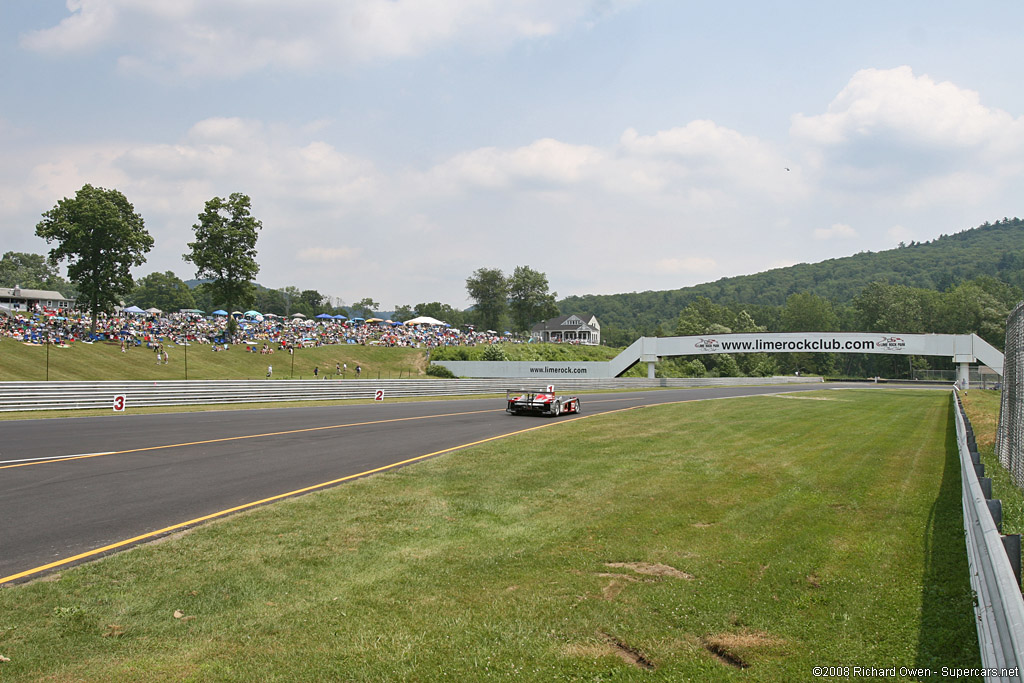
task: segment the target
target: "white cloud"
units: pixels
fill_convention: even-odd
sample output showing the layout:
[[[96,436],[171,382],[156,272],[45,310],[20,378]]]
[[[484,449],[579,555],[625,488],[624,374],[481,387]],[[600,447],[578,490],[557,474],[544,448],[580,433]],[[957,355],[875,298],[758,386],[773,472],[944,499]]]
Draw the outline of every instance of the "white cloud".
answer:
[[[908,66],[888,70],[866,69],[855,74],[822,115],[794,114],[790,131],[793,141],[802,148],[806,165],[822,190],[839,200],[858,202],[869,196],[880,208],[919,208],[932,205],[961,206],[991,200],[1019,178],[1024,166],[1024,118],[982,105],[979,94],[947,82],[937,82],[926,75],[916,76]]]
[[[984,107],[977,92],[960,88],[949,82],[936,82],[926,75],[915,76],[909,66],[903,66],[889,70],[867,69],[857,72],[829,106],[826,113],[814,116],[793,115],[792,132],[795,137],[823,147],[854,143],[859,140],[883,137],[908,144],[922,144],[944,148],[984,146],[1009,137],[1016,137],[1018,146],[1024,133],[1024,123],[1005,112]]]
[[[814,239],[819,240],[846,239],[855,239],[858,235],[857,230],[846,224],[837,223],[828,228],[816,228],[814,231]]]
[[[797,174],[789,172],[784,158],[771,144],[752,136],[748,136],[706,120],[697,120],[683,126],[643,136],[633,129],[626,129],[620,140],[620,152],[629,159],[657,162],[647,169],[658,168],[660,176],[680,186],[710,188],[737,187],[763,194],[788,195],[802,192]]]
[[[668,197],[697,206],[712,207],[726,203],[739,192],[753,193],[768,201],[791,200],[807,192],[799,174],[787,172],[782,157],[770,144],[707,121],[697,121],[685,126],[642,136],[632,127],[623,133],[617,146],[606,149],[588,145],[575,145],[547,138],[516,148],[504,149],[489,147],[463,152],[436,166],[418,179],[425,193],[461,193],[474,187],[502,190],[544,191],[551,200],[567,192],[596,191],[623,196]]]
[[[430,173],[432,185],[458,190],[471,186],[494,188],[504,188],[523,183],[532,184],[565,185],[579,182],[593,176],[596,170],[606,159],[605,153],[593,147],[572,145],[551,139],[543,139],[522,147],[506,150],[488,147],[459,154],[434,168]]]
[[[377,60],[418,56],[454,43],[485,51],[500,49],[518,41],[548,36],[614,11],[637,0],[429,0],[291,0],[286,3],[269,0],[178,0],[169,3],[144,0],[67,0],[70,15],[55,26],[27,33],[21,44],[39,52],[70,53],[109,47],[123,51],[119,61],[123,68],[146,73],[167,70],[190,76],[235,76],[265,68],[284,70],[321,68]]]

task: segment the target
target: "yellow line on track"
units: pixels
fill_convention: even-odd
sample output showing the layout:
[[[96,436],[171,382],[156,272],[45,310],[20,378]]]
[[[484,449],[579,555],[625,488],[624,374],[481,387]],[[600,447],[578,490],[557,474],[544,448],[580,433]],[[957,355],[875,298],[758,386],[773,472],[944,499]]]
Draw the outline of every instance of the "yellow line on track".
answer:
[[[227,437],[191,442],[144,447],[116,451],[68,456],[0,466],[0,470],[13,468],[48,464],[114,455],[209,444],[240,440],[288,435],[302,433],[391,423],[398,422],[460,416],[499,411],[490,409],[486,410],[401,418],[395,418],[355,423],[342,424],[275,432]]]
[[[354,479],[370,475],[461,449],[545,428],[597,416],[585,415],[536,426],[440,450],[369,470],[262,499],[223,510],[114,543],[5,577],[0,577],[0,585],[38,573],[92,557],[148,539],[247,509],[345,482]],[[388,422],[397,420],[385,420],[380,422]],[[404,419],[421,419],[419,418],[400,418]]]

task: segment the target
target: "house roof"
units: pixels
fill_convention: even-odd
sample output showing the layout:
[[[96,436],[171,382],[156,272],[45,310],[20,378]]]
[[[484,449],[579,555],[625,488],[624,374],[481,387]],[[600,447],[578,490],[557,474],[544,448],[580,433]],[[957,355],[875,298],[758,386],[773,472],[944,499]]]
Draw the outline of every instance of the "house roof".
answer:
[[[539,323],[532,328],[532,331],[551,330],[561,329],[570,330],[576,330],[582,327],[595,330],[600,329],[595,316],[583,316],[575,314],[569,314],[550,319],[543,322]]]
[[[42,290],[23,288],[0,288],[0,295],[11,298],[34,299],[32,300],[45,299],[50,300],[57,299],[64,300],[65,298],[62,294],[56,291],[48,290]]]

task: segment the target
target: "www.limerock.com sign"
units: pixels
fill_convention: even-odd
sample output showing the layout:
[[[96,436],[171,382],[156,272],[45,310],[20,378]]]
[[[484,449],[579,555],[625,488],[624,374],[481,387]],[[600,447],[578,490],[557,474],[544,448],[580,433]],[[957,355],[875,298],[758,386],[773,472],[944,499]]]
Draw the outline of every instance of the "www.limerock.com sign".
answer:
[[[603,379],[617,377],[638,362],[653,364],[664,358],[695,355],[747,353],[859,353],[932,356],[946,357],[960,364],[981,362],[1002,375],[1003,357],[999,351],[975,335],[967,335],[797,332],[711,335],[661,338],[642,337],[609,362],[507,361],[443,361],[437,362],[461,377],[497,377],[548,379],[562,378],[583,379]]]

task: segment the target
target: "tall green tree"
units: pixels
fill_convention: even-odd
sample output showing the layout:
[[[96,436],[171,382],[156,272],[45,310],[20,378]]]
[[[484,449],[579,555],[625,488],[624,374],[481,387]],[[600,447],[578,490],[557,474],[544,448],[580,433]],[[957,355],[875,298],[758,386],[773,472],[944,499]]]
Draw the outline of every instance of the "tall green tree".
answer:
[[[830,301],[813,293],[801,292],[788,296],[780,317],[780,326],[782,332],[830,332],[839,330],[839,320]],[[797,371],[821,375],[833,374],[837,365],[837,355],[832,353],[797,352],[780,356],[779,363],[786,373]]]
[[[167,271],[163,273],[155,272],[144,277],[139,280],[129,299],[135,306],[146,309],[155,307],[165,312],[175,312],[182,309],[194,309],[196,305],[194,296],[188,286],[171,271]]]
[[[256,298],[254,302],[254,308],[264,314],[270,313],[282,316],[286,314],[286,305],[284,297],[281,290],[270,289],[256,285]]]
[[[477,320],[483,328],[498,330],[500,326],[502,318],[506,313],[508,308],[509,282],[500,269],[479,268],[466,281],[467,290],[471,299],[475,301],[475,311]]]
[[[882,282],[874,282],[865,287],[853,300],[857,320],[862,330],[895,333],[923,333],[937,330],[929,329],[940,307],[941,294],[935,291],[901,285],[892,285]]]
[[[301,291],[300,296],[300,307],[304,307],[303,312],[308,316],[313,316],[325,312],[326,308],[324,295],[315,290],[310,289]]]
[[[251,215],[251,199],[246,195],[235,192],[226,200],[217,196],[207,201],[203,212],[198,215],[199,222],[192,226],[197,240],[188,244],[190,251],[183,255],[184,260],[196,265],[196,278],[212,278],[208,286],[213,300],[224,303],[229,311],[252,304],[255,296],[255,290],[252,281],[260,270],[256,258],[256,244],[262,223]],[[234,319],[229,318],[229,327]]]
[[[288,316],[298,311],[294,307],[300,303],[301,293],[297,286],[290,285],[278,290],[281,294],[281,298],[284,304],[284,310],[283,315]]]
[[[348,309],[354,313],[359,313],[359,317],[367,318],[372,316],[375,311],[379,308],[380,304],[376,301],[369,297],[366,297],[352,304]]]
[[[393,313],[392,320],[402,322],[409,320],[416,317],[413,307],[408,305],[397,305]]]
[[[557,316],[559,311],[555,301],[558,293],[549,291],[548,276],[527,266],[517,266],[508,280],[509,296],[509,304],[514,328],[519,331],[528,331],[534,323]]]
[[[154,240],[145,228],[143,219],[122,193],[117,190],[94,187],[86,183],[72,199],[61,199],[36,226],[36,234],[48,243],[57,242],[57,246],[49,252],[48,260],[53,265],[66,260],[68,276],[77,286],[79,294],[78,305],[91,313],[91,328],[94,332],[99,312],[110,312],[131,292],[134,284],[130,269],[145,262],[145,254],[153,248]]]
[[[839,330],[839,320],[830,301],[813,293],[802,292],[792,294],[788,297],[780,318],[781,332],[830,332]]]
[[[8,251],[0,259],[0,286],[5,287],[20,286],[24,288],[50,290],[56,290],[69,297],[75,294],[71,289],[70,284],[60,276],[56,266],[48,262],[45,256],[41,254]]]

